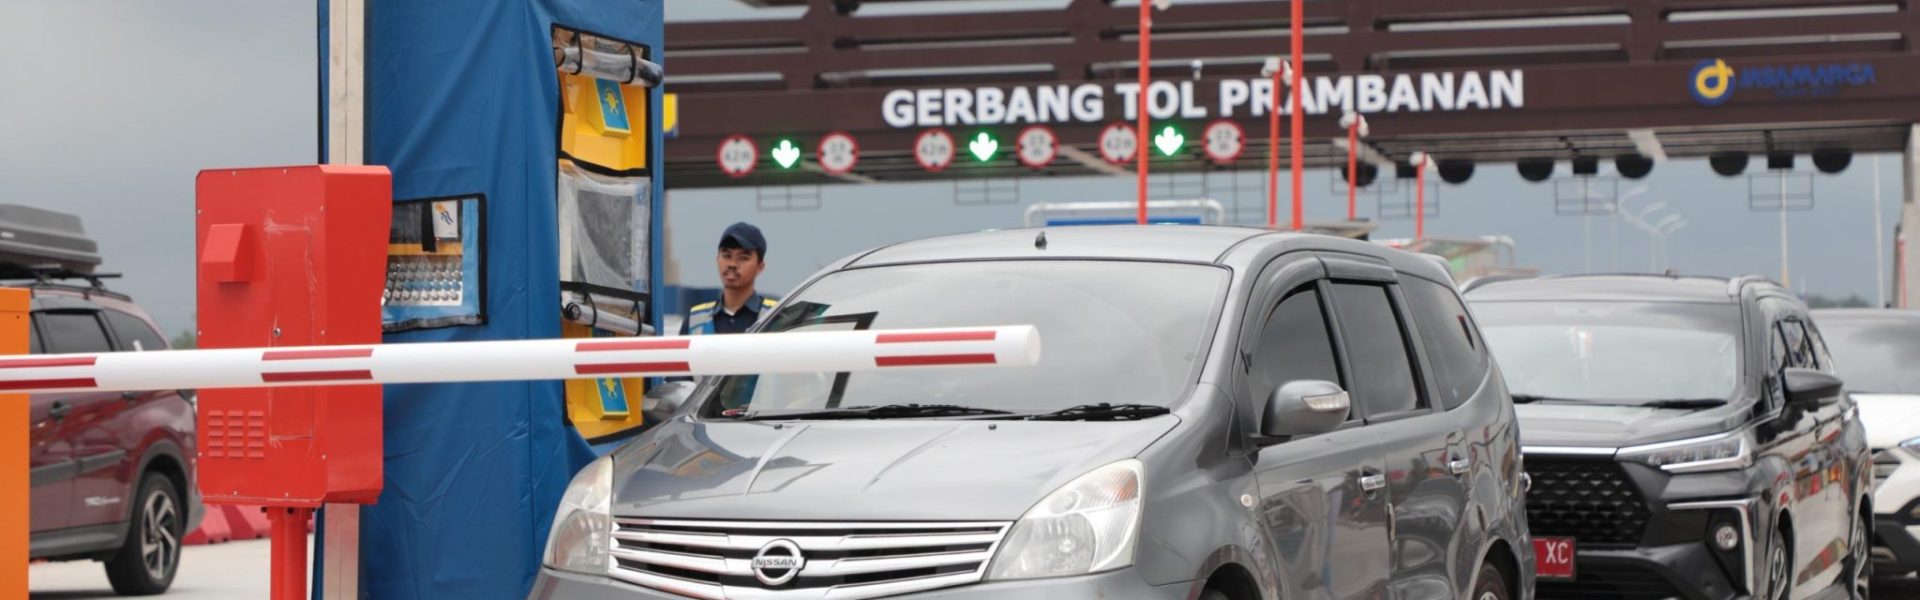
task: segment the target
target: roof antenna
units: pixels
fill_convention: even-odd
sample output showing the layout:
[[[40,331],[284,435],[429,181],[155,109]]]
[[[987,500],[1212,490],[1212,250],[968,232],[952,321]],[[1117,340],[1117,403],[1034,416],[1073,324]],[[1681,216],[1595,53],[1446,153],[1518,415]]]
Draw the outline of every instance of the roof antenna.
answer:
[[[1046,250],[1048,243],[1044,231],[1040,231],[1037,235],[1034,242],[1034,247],[1038,250]]]

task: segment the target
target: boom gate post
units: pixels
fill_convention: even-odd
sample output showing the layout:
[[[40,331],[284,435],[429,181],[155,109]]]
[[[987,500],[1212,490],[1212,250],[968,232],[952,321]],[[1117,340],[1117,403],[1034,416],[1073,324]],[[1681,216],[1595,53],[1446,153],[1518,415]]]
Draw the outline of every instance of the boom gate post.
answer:
[[[18,588],[23,595],[27,588],[30,536],[30,494],[23,491],[0,498],[0,563],[6,571],[0,578],[8,590],[15,589],[13,582],[18,582]],[[32,426],[29,397],[24,394],[4,394],[0,398],[0,428],[4,428],[4,433],[0,433],[0,480],[26,483],[30,480],[30,433]],[[0,355],[26,355],[29,351],[29,330],[30,292],[22,289],[0,289]]]
[[[380,309],[391,207],[391,177],[384,167],[331,165],[202,171],[196,181],[197,283],[202,348],[257,348],[380,343]],[[324,503],[372,503],[382,486],[382,389],[377,385],[351,386],[205,390],[198,398],[199,487],[207,504],[265,505],[272,525],[272,599],[293,600],[306,598],[306,520]],[[340,358],[323,349],[269,354],[264,360],[309,361]],[[348,372],[308,372],[284,377],[340,378]],[[266,373],[262,383],[273,382],[277,374]]]

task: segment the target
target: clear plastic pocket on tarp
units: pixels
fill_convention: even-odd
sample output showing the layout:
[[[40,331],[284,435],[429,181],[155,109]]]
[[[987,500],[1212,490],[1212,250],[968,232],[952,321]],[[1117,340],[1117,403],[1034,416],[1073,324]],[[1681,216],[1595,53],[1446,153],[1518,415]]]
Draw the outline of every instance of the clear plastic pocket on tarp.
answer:
[[[466,196],[395,201],[390,230],[386,279],[382,301],[383,330],[387,332],[484,324],[484,195]]]

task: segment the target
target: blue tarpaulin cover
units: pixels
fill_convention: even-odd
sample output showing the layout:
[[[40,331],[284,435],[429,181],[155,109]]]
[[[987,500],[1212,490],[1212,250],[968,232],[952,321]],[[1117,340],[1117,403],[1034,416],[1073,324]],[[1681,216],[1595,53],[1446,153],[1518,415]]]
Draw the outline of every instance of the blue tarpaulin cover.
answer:
[[[486,324],[395,333],[384,338],[391,343],[560,338],[558,247],[555,201],[560,101],[551,45],[554,24],[649,45],[657,62],[663,47],[664,0],[411,0],[366,3],[366,162],[391,168],[396,200],[485,194],[488,200],[486,224]],[[377,599],[520,599],[526,596],[537,573],[552,514],[573,473],[593,458],[592,450],[566,422],[562,381],[388,386],[385,393],[385,486],[378,503],[362,508],[361,543],[362,597]],[[327,3],[320,0],[322,103],[325,107]],[[654,214],[659,214],[660,180],[652,178]],[[659,122],[659,90],[654,90],[652,123]],[[659,240],[659,219],[653,219],[651,240]],[[648,158],[660,174],[658,154]]]

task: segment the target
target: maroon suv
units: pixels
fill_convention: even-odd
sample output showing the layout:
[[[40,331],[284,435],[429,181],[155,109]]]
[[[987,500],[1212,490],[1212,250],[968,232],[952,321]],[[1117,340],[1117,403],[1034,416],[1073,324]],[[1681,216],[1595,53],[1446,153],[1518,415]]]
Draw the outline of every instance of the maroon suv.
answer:
[[[124,596],[164,593],[176,574],[184,535],[198,526],[202,511],[195,485],[195,409],[190,391],[36,394],[31,397],[31,555],[33,559],[103,561],[113,589]],[[148,316],[126,296],[101,289],[95,277],[93,286],[54,284],[45,279],[32,284],[32,354],[166,351],[169,345]]]

